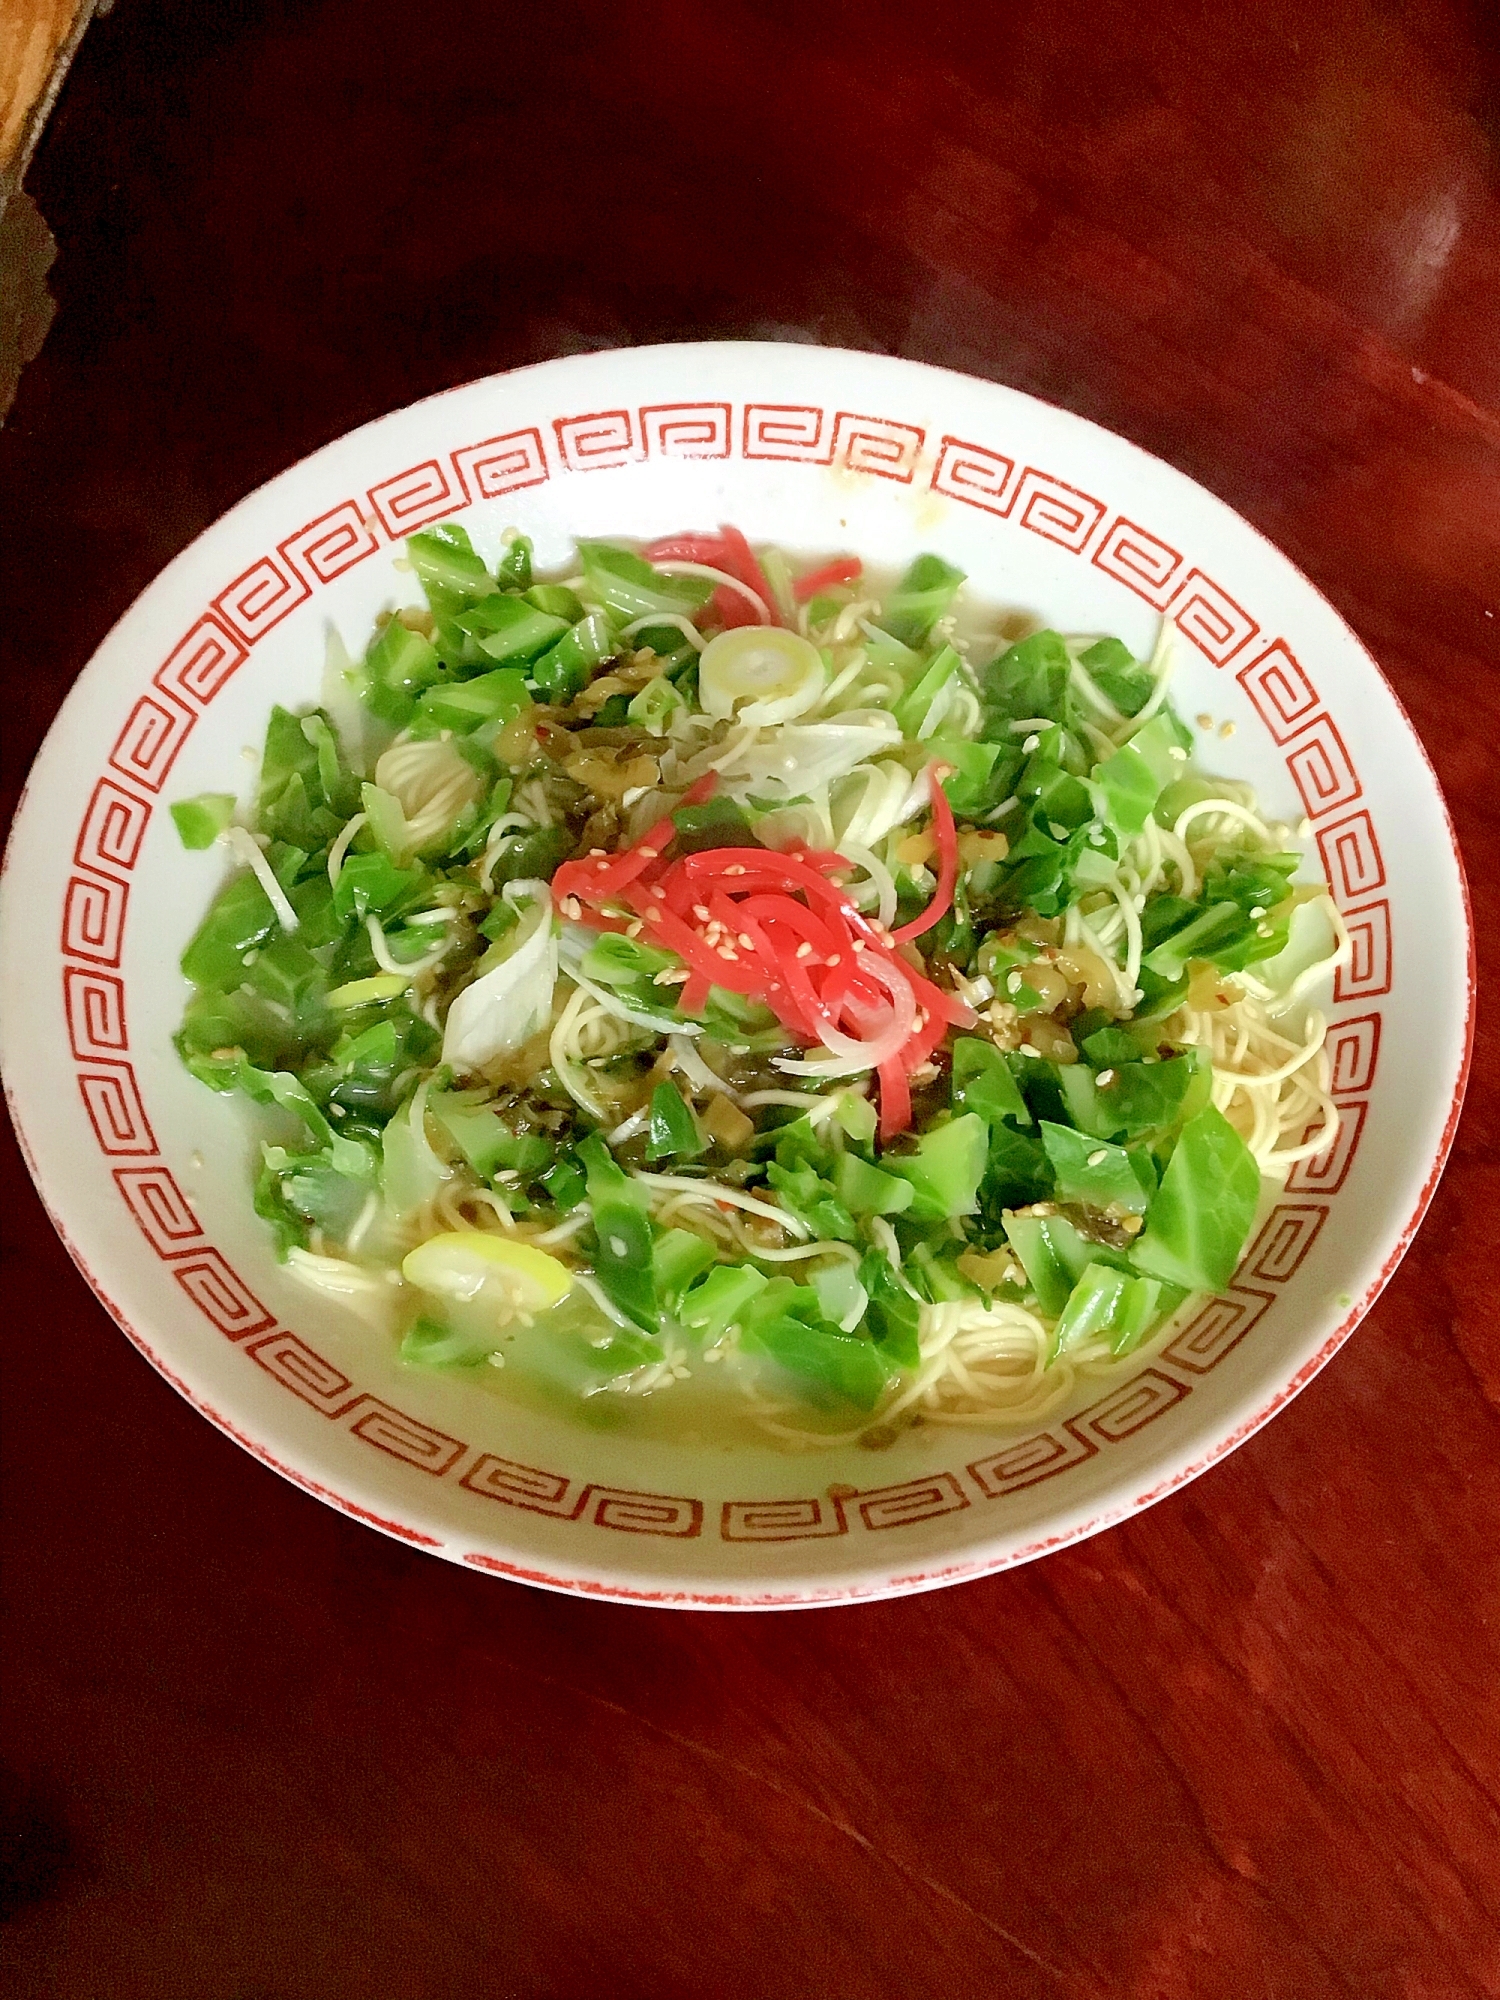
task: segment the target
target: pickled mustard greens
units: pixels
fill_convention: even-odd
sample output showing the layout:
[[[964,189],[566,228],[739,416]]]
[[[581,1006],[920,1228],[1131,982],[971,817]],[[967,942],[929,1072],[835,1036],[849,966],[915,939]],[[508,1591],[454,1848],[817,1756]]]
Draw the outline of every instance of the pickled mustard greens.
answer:
[[[1336,911],[1244,786],[1203,773],[1168,698],[1172,628],[1144,661],[1114,638],[1030,630],[1006,644],[962,612],[962,573],[925,553],[881,596],[852,556],[807,568],[728,529],[636,547],[584,540],[564,579],[539,579],[527,538],[508,533],[493,566],[454,524],[413,535],[407,553],[425,603],[381,619],[360,662],[331,659],[321,708],[271,712],[254,802],[208,793],[171,808],[186,847],[223,846],[236,866],[182,956],[191,996],[176,1040],[195,1077],[262,1107],[256,1205],[294,1276],[362,1317],[412,1365],[461,1371],[608,1422],[677,1409],[699,1429],[736,1420],[790,1442],[860,1435],[882,1443],[912,1421],[1027,1422],[1156,1337],[1191,1295],[1228,1284],[1268,1186],[1336,1136],[1319,1015],[1306,998],[1348,948]]]

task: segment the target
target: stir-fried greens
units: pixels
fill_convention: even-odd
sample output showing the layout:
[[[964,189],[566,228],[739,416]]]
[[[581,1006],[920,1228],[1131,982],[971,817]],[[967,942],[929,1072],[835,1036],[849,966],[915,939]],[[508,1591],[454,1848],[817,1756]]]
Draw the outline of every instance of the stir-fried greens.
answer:
[[[322,708],[271,713],[253,808],[214,793],[172,807],[185,846],[224,844],[239,863],[182,957],[192,987],[177,1044],[197,1078],[270,1108],[255,1201],[293,1274],[359,1312],[420,1366],[499,1366],[599,1416],[647,1397],[735,1401],[771,1434],[888,1437],[908,1422],[1029,1419],[1156,1335],[1192,1292],[1222,1290],[1244,1249],[1266,1182],[1334,1140],[1320,1017],[1303,998],[1348,947],[1329,898],[1294,880],[1301,859],[1243,786],[1202,773],[1168,700],[1172,628],[1145,661],[1112,637],[960,634],[958,569],[922,554],[881,601],[852,556],[804,572],[730,528],[635,549],[586,540],[565,580],[537,581],[527,538],[508,533],[492,570],[456,524],[408,541],[426,606],[385,617],[360,663],[331,656]]]

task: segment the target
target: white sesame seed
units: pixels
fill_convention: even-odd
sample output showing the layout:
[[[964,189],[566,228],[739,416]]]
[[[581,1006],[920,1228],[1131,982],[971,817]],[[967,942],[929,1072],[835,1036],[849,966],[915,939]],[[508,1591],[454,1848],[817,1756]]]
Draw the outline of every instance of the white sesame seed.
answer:
[[[1095,1080],[1098,1087],[1107,1087],[1115,1081],[1115,1070],[1111,1068],[1099,1072]]]
[[[1029,755],[1035,752],[1039,746],[1039,736],[1033,733],[1025,738],[1022,744],[1023,753]]]
[[[1091,1168],[1097,1167],[1107,1159],[1108,1155],[1107,1148],[1100,1147],[1086,1157],[1086,1165]]]

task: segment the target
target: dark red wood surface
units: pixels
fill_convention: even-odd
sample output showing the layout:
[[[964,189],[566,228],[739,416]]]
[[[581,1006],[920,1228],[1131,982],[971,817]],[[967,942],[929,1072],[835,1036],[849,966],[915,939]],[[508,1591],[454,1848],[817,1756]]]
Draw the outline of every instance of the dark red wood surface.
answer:
[[[96,1306],[48,1227],[10,1142],[5,1155],[6,1904],[0,1988],[70,2000],[393,2000],[962,1995],[1404,2000],[1500,1994],[1500,1310],[1496,1307],[1500,1146],[1493,1016],[1482,1016],[1470,1099],[1450,1171],[1412,1253],[1362,1330],[1289,1411],[1227,1463],[1141,1519],[1028,1569],[931,1597],[844,1611],[736,1619],[569,1602],[442,1566],[319,1507],[221,1438],[150,1372]],[[1032,390],[1127,434],[1222,494],[1308,571],[1380,659],[1439,767],[1469,860],[1485,977],[1494,978],[1500,856],[1500,16],[1489,0],[832,6],[782,0],[574,0],[552,7],[121,0],[85,41],[28,181],[58,238],[58,318],[0,439],[0,590],[9,796],[63,693],[107,628],[164,563],[246,489],[362,420],[440,387],[559,351],[694,336],[793,336],[929,358]]]

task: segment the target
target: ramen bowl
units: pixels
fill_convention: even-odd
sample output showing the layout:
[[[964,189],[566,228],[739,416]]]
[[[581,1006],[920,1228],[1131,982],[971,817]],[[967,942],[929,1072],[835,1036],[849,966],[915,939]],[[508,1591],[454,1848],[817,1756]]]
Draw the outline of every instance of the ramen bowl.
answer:
[[[366,425],[246,498],[173,562],[112,631],[66,701],[37,762],[11,837],[3,893],[4,1067],[13,1116],[44,1201],[79,1268],[128,1338],[205,1416],[283,1476],[358,1520],[457,1563],[551,1588],[668,1605],[755,1609],[857,1600],[931,1588],[1025,1561],[1124,1519],[1202,1472],[1276,1413],[1334,1353],[1378,1295],[1417,1228],[1449,1147],[1465,1077],[1472,1011],[1470,936],[1461,866],[1430,765],[1378,669],[1329,605],[1259,533],[1182,475],[1094,425],[1003,388],[898,359],[747,342],[675,346],[578,356],[467,385]],[[1230,1288],[1044,1420],[991,1431],[923,1423],[877,1451],[628,1438],[485,1394],[459,1374],[411,1369],[361,1322],[291,1282],[250,1202],[255,1136],[243,1107],[192,1080],[171,1045],[187,991],[176,962],[225,872],[221,853],[183,851],[167,809],[171,800],[249,780],[269,707],[316,702],[330,626],[357,653],[379,612],[412,593],[395,568],[407,533],[452,518],[493,558],[508,527],[533,537],[541,566],[563,563],[578,535],[640,539],[727,522],[795,554],[848,549],[889,570],[930,548],[967,570],[975,594],[1070,631],[1112,631],[1145,656],[1166,614],[1179,630],[1178,709],[1217,718],[1212,766],[1253,784],[1269,814],[1303,828],[1309,872],[1326,878],[1353,945],[1325,996],[1331,1088],[1341,1114],[1336,1146],[1295,1166],[1256,1230]]]

